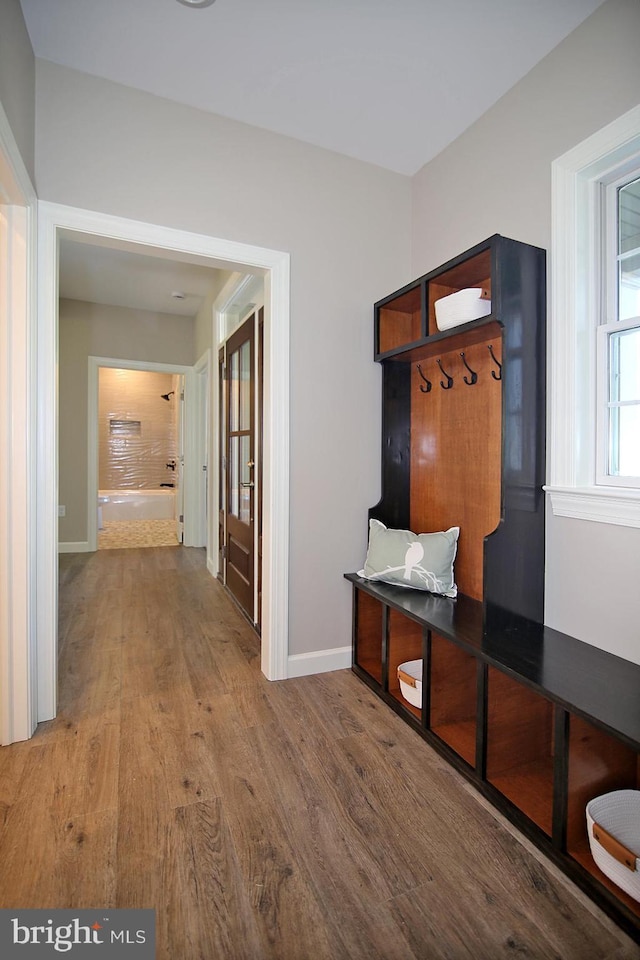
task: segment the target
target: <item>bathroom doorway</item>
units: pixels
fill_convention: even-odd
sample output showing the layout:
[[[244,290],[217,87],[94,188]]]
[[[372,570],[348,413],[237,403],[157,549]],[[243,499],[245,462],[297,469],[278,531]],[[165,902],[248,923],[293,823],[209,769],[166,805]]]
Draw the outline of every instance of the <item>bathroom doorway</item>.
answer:
[[[87,486],[88,550],[116,548],[130,546],[179,545],[208,546],[195,535],[202,529],[201,506],[197,496],[198,468],[204,426],[199,415],[194,368],[180,365],[89,356],[86,402],[88,431]]]
[[[98,367],[98,549],[115,549],[166,546],[175,546],[183,542],[183,465],[184,389],[181,374],[107,367]]]

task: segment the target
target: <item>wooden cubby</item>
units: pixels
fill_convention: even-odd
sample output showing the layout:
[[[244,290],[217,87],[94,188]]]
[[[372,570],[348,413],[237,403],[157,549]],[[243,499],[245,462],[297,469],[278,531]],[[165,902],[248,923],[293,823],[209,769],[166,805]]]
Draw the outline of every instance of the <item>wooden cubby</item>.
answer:
[[[423,284],[415,284],[406,288],[377,305],[375,321],[376,325],[376,346],[378,354],[394,350],[414,341],[419,341],[424,335],[423,318]]]
[[[365,593],[359,592],[356,597],[354,607],[354,660],[359,668],[367,672],[378,684],[382,684],[383,624],[384,608]]]
[[[487,747],[486,779],[548,835],[552,835],[553,815],[554,765],[554,725],[553,704],[544,697],[496,669],[489,666],[488,675]]]
[[[433,631],[430,642],[430,729],[460,757],[473,768],[476,762],[476,715],[477,659],[455,644]]]
[[[586,822],[586,806],[590,799],[612,791],[626,789],[640,789],[640,754],[632,747],[580,717],[571,714],[569,718],[569,732],[566,849],[568,854],[573,858],[598,882],[626,904],[629,909],[640,917],[640,903],[621,891],[600,871],[591,855]]]
[[[402,695],[397,673],[397,669],[402,663],[423,658],[423,627],[418,623],[404,616],[395,609],[390,609],[388,624],[388,692],[406,710],[419,720],[422,716],[422,710],[409,703]]]
[[[487,249],[440,273],[428,283],[428,331],[431,335],[438,333],[435,315],[435,301],[466,288],[481,288],[490,300],[492,295],[490,250]]]
[[[640,906],[600,873],[589,851],[585,809],[589,800],[613,789],[640,788],[640,667],[544,625],[545,335],[545,253],[539,249],[496,235],[374,304],[375,360],[382,365],[382,496],[368,514],[390,527],[425,532],[461,527],[455,566],[458,596],[454,599],[345,574],[354,587],[354,672],[469,780],[639,942]],[[438,298],[471,286],[483,288],[491,298],[491,315],[442,331],[436,329],[434,304]],[[423,709],[412,708],[400,693],[397,680],[398,663],[423,657]]]

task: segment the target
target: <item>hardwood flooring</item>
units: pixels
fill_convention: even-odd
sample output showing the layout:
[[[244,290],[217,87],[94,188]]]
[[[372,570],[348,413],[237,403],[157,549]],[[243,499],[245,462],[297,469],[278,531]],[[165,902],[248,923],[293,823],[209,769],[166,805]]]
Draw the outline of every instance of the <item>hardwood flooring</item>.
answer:
[[[157,911],[157,960],[494,960],[515,956],[538,960],[638,960],[640,949],[490,810],[470,786],[348,671],[271,683],[260,674],[258,640],[205,567],[203,550],[171,547],[60,556],[60,710],[56,720],[40,725],[31,741],[0,749],[0,908],[152,907]]]

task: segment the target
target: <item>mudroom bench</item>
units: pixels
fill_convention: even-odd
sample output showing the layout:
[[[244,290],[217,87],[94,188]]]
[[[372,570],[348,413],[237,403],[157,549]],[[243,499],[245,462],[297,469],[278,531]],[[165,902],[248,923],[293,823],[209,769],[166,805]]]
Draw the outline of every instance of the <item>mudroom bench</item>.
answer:
[[[374,359],[382,368],[382,497],[369,511],[370,539],[364,573],[345,573],[353,589],[353,670],[366,684],[487,797],[625,929],[640,942],[640,902],[602,872],[592,856],[585,812],[588,802],[613,791],[640,790],[640,666],[544,625],[546,321],[545,251],[496,234],[374,304]],[[434,593],[401,585],[416,574],[430,590],[439,588],[422,548],[411,538],[434,533],[449,540],[460,531],[448,569],[456,578]],[[369,565],[373,533],[394,539],[396,554],[371,575]],[[607,841],[619,859],[637,867],[636,858]]]

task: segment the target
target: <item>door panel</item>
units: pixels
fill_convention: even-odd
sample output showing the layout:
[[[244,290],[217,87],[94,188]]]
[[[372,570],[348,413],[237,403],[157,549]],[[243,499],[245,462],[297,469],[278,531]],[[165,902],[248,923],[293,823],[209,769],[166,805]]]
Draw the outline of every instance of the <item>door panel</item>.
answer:
[[[226,343],[226,465],[225,582],[242,608],[254,621],[254,511],[255,489],[254,482],[255,440],[255,317],[253,314]]]
[[[180,375],[177,379],[176,390],[179,405],[178,410],[177,433],[177,468],[174,472],[175,496],[176,536],[179,544],[184,543],[184,439],[185,427],[184,404],[184,376]]]
[[[258,310],[258,355],[257,360],[258,376],[257,383],[258,395],[257,399],[258,421],[256,426],[257,440],[257,462],[256,467],[258,487],[256,510],[258,527],[257,532],[257,549],[258,553],[257,568],[258,585],[257,598],[256,625],[258,632],[261,632],[262,616],[262,514],[263,500],[262,496],[263,484],[263,415],[264,393],[263,389],[264,379],[264,306]]]

